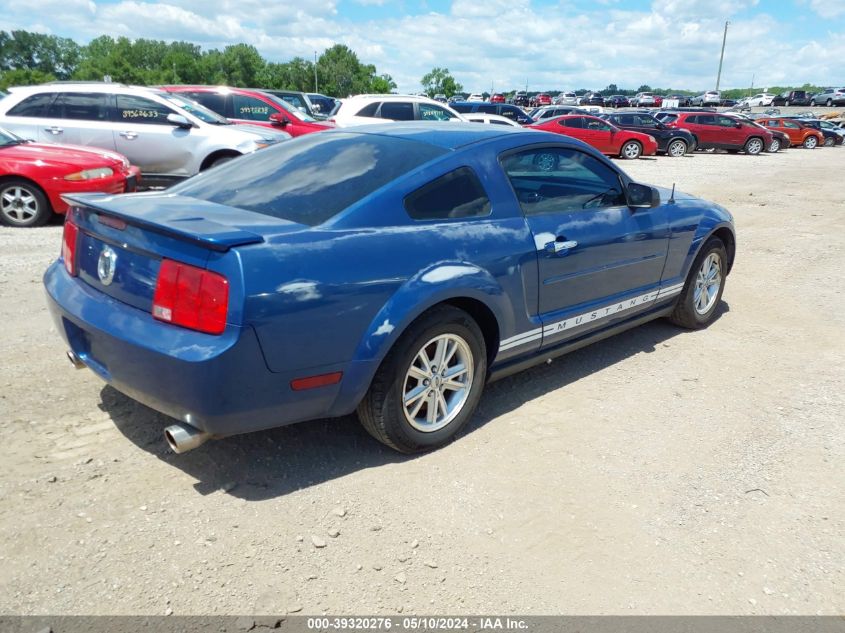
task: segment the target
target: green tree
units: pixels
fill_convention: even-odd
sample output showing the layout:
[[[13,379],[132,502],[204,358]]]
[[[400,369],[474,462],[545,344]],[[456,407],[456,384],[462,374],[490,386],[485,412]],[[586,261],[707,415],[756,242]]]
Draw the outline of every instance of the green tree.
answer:
[[[338,97],[345,97],[370,91],[375,73],[375,67],[362,65],[356,54],[348,46],[337,44],[325,51],[318,59],[317,66],[320,90],[330,95]]]
[[[256,48],[251,45],[241,43],[228,46],[223,50],[221,61],[222,69],[228,85],[243,87],[251,87],[256,86],[266,63]]]
[[[447,68],[435,67],[421,79],[421,84],[426,94],[431,97],[437,94],[443,94],[448,98],[459,92],[463,92],[463,86],[455,81]]]
[[[0,71],[0,90],[4,90],[11,86],[34,85],[56,80],[54,75],[37,70],[25,69],[21,68],[4,71]]]
[[[5,71],[18,69],[36,71],[62,79],[70,77],[79,61],[81,49],[73,40],[45,34],[18,30],[10,32],[0,31],[0,69]]]
[[[386,94],[396,90],[397,84],[389,74],[382,74],[373,78],[371,84],[371,92],[376,93],[382,93]]]

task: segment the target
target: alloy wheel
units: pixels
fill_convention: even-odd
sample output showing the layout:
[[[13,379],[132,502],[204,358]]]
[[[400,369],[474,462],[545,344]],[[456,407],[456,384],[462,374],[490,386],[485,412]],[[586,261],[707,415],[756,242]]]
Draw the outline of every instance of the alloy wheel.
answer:
[[[722,280],[721,268],[722,270],[721,259],[718,253],[713,252],[704,260],[697,274],[696,279],[693,298],[693,304],[694,308],[699,315],[703,315],[709,312],[715,302],[718,295]]]
[[[39,213],[39,202],[33,193],[28,189],[19,185],[13,185],[0,190],[0,212],[11,224],[26,224],[32,221]]]
[[[428,341],[417,353],[406,373],[403,383],[403,408],[406,419],[411,426],[420,432],[434,432],[444,427],[454,420],[467,402],[473,381],[474,360],[470,346],[462,337],[451,333],[437,336]]]
[[[683,141],[679,140],[675,140],[669,145],[667,153],[673,157],[680,157],[685,155],[687,147]]]

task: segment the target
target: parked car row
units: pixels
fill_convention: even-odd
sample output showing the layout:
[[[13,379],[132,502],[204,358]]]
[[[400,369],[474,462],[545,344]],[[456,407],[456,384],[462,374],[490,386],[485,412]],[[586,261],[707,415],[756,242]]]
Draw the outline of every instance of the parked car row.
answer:
[[[23,145],[23,139],[83,146],[117,153],[126,166],[107,173],[116,182],[107,182],[105,166],[95,168],[102,179],[73,187],[72,192],[87,186],[89,191],[131,191],[142,177],[146,185],[167,185],[223,163],[290,138],[329,130],[394,121],[465,121],[548,131],[577,138],[608,155],[630,160],[659,153],[676,158],[701,149],[716,149],[753,154],[799,145],[809,148],[842,144],[842,132],[823,128],[822,122],[788,121],[771,113],[763,124],[735,115],[707,109],[654,110],[661,98],[653,93],[641,92],[632,101],[648,110],[635,111],[605,110],[602,96],[595,92],[579,99],[584,105],[542,105],[528,112],[514,104],[484,101],[479,95],[446,104],[420,95],[362,94],[334,103],[331,118],[319,120],[307,114],[319,96],[285,91],[194,85],[173,85],[149,88],[106,83],[56,83],[16,89],[0,101],[0,124],[8,129],[12,144]],[[43,224],[54,212],[61,213],[66,208],[55,188],[32,179],[28,193],[19,187],[28,176],[20,171],[0,172],[15,188],[6,193],[0,215],[2,223],[21,226]],[[622,98],[610,102],[622,107]]]

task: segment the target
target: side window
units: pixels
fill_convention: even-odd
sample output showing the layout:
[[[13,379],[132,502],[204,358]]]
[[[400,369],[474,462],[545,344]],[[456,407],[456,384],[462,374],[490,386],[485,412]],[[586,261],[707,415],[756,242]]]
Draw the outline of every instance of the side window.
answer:
[[[630,126],[635,125],[635,115],[625,114],[627,115],[620,115],[615,118],[619,125],[626,126]]]
[[[712,115],[698,115],[698,123],[704,125],[709,125],[713,126],[717,125],[716,117]]]
[[[680,121],[683,123],[683,122],[690,124],[698,124],[699,122],[699,117],[695,115],[687,117],[685,120]]]
[[[610,131],[610,126],[606,122],[596,119],[590,118],[586,118],[586,128],[591,130],[598,131]]]
[[[269,116],[273,111],[268,104],[256,98],[251,97],[238,94],[233,94],[233,117],[237,119],[242,119],[256,121],[265,121],[269,120]]]
[[[641,127],[654,128],[656,127],[655,122],[652,118],[646,115],[635,115],[636,125]]]
[[[452,109],[460,113],[472,113],[472,106],[465,104],[459,104],[451,104]]]
[[[789,121],[784,121],[782,125],[787,128],[794,129],[800,129],[799,125],[793,122]]]
[[[225,96],[217,93],[209,92],[194,92],[192,93],[179,93],[184,97],[197,102],[207,108],[223,116],[226,116],[225,109]]]
[[[496,114],[497,110],[497,106],[493,104],[479,104],[477,111],[483,113],[492,114]]]
[[[419,106],[419,115],[421,120],[425,120],[444,121],[455,117],[449,112],[441,107],[430,104],[420,103]]]
[[[102,93],[65,93],[60,95],[53,108],[61,104],[62,118],[74,120],[101,121],[109,121],[109,95]]]
[[[618,174],[594,157],[574,149],[554,148],[540,148],[507,155],[501,161],[525,215],[580,212],[592,209],[626,205],[623,188]]]
[[[381,102],[374,102],[369,104],[360,110],[357,114],[357,116],[368,117],[376,117],[376,112]]]
[[[584,127],[583,123],[583,119],[580,117],[575,117],[558,121],[558,124],[563,127],[576,128],[580,129]]]
[[[415,220],[430,220],[488,216],[491,210],[491,204],[480,182],[471,168],[461,167],[427,184],[405,197],[404,206],[409,216]]]
[[[731,117],[720,116],[718,119],[718,125],[722,127],[735,127],[737,121],[734,119],[729,118]]]
[[[298,95],[286,95],[281,97],[286,101],[302,111],[306,111],[305,103],[302,98]]]
[[[386,102],[382,104],[380,112],[380,117],[385,119],[405,121],[409,121],[414,120],[414,112],[413,103],[407,102]]]
[[[514,120],[518,120],[518,114],[515,108],[511,106],[507,107],[502,107],[500,110],[500,115],[508,118]]]
[[[146,124],[165,124],[168,115],[175,112],[164,105],[144,97],[117,94],[117,120],[120,122]]]
[[[7,116],[36,117],[42,118],[48,116],[48,108],[56,96],[56,93],[49,92],[29,96],[8,111]]]

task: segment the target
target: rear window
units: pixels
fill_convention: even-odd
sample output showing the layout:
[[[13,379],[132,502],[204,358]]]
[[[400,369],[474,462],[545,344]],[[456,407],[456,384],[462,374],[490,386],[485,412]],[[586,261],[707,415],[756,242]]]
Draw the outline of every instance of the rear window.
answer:
[[[311,226],[321,224],[388,183],[446,152],[443,148],[395,137],[341,132],[325,132],[318,134],[306,135],[256,152],[194,177],[169,189],[174,194],[197,198]]]
[[[47,116],[47,108],[56,96],[54,92],[35,94],[26,98],[8,111],[7,116],[35,117],[43,117]]]

